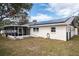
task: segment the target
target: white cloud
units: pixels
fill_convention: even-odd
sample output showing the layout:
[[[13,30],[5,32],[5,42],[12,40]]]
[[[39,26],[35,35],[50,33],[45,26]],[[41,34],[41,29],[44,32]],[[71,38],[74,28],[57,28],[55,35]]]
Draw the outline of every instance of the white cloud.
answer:
[[[39,13],[35,16],[31,16],[31,21],[35,20],[40,21],[50,20],[54,18],[45,14]]]
[[[71,16],[72,12],[70,9],[65,9],[58,11],[58,13],[56,14],[63,16],[63,17],[70,16]]]
[[[64,17],[73,16],[73,15],[79,15],[79,4],[78,3],[49,3],[49,4],[41,4],[42,6],[46,6],[47,8],[43,9],[50,12],[54,15],[55,14],[55,17],[52,16],[50,16],[46,14],[41,14],[41,13],[38,13],[36,16],[31,16],[31,21],[36,19],[37,21],[45,21],[46,20],[56,19],[56,16],[60,18],[64,18]],[[53,13],[54,13],[54,14]],[[57,19],[58,19],[58,18]]]
[[[58,16],[64,16],[62,17],[70,16],[76,14],[77,15],[79,11],[79,4],[77,3],[56,3],[50,4],[49,2],[48,6],[49,6],[46,10],[51,12],[55,12]]]

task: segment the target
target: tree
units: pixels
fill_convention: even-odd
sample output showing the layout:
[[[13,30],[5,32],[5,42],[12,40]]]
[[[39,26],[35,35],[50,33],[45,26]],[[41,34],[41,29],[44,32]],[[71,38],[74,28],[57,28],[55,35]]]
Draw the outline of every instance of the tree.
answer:
[[[20,16],[19,23],[17,24],[22,25],[28,23],[29,22],[28,18],[29,20],[29,16],[25,16],[25,14],[21,14]]]
[[[11,6],[16,10],[14,11],[19,12],[22,8],[27,10],[28,11],[32,8],[32,4],[30,3],[12,3]]]
[[[30,3],[0,3],[0,18],[1,20],[6,17],[10,17],[13,16],[18,13],[22,10],[22,12],[25,8],[26,11],[28,11],[32,8],[32,4]],[[29,14],[26,12],[25,12],[27,16]]]
[[[78,28],[79,28],[79,16],[75,16],[75,18],[73,19],[75,19],[73,23],[74,26]]]

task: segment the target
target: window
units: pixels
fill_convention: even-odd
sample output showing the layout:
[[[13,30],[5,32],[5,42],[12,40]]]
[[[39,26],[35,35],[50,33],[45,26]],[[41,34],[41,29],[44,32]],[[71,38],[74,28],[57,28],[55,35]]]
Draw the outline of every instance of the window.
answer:
[[[35,28],[33,28],[34,33],[35,32]]]
[[[39,30],[39,28],[33,28],[34,33],[35,32],[38,32]]]
[[[51,30],[51,32],[56,32],[56,28],[54,27],[52,27]]]
[[[39,31],[39,28],[37,28],[37,31]]]

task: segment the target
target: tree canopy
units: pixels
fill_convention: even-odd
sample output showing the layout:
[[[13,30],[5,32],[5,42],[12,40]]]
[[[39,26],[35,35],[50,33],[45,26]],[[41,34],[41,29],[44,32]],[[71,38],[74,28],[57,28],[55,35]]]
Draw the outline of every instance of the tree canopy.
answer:
[[[24,10],[25,9],[27,11],[29,11],[32,7],[32,3],[0,3],[0,19],[4,19],[2,18],[12,16],[15,14],[20,12],[20,10]],[[26,12],[25,11],[26,15],[28,15],[27,12]]]
[[[26,16],[24,17],[28,16],[28,13],[31,9],[33,4],[31,3],[0,3],[0,26],[4,25],[4,22],[2,20],[7,17],[14,17],[15,14],[21,13],[21,12],[25,13]],[[6,23],[6,20],[5,23],[5,24],[12,23],[10,21],[8,22],[8,19],[7,21],[8,23]],[[25,21],[25,20],[20,20],[23,21],[24,21],[24,22],[21,23],[24,23]],[[27,19],[26,23],[28,21]],[[23,17],[21,18],[23,19]],[[25,12],[23,12],[23,11],[24,11]]]

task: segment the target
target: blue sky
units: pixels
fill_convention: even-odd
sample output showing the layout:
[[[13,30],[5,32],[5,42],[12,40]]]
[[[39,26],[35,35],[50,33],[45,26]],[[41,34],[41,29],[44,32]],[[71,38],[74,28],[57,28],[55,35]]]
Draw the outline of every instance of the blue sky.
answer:
[[[73,3],[75,4],[71,3],[67,4],[69,3],[33,3],[33,6],[29,14],[31,18],[30,21],[37,20],[38,21],[42,21],[53,20],[62,18],[69,17],[75,15],[77,15],[79,10],[79,4],[75,3],[77,4]]]

